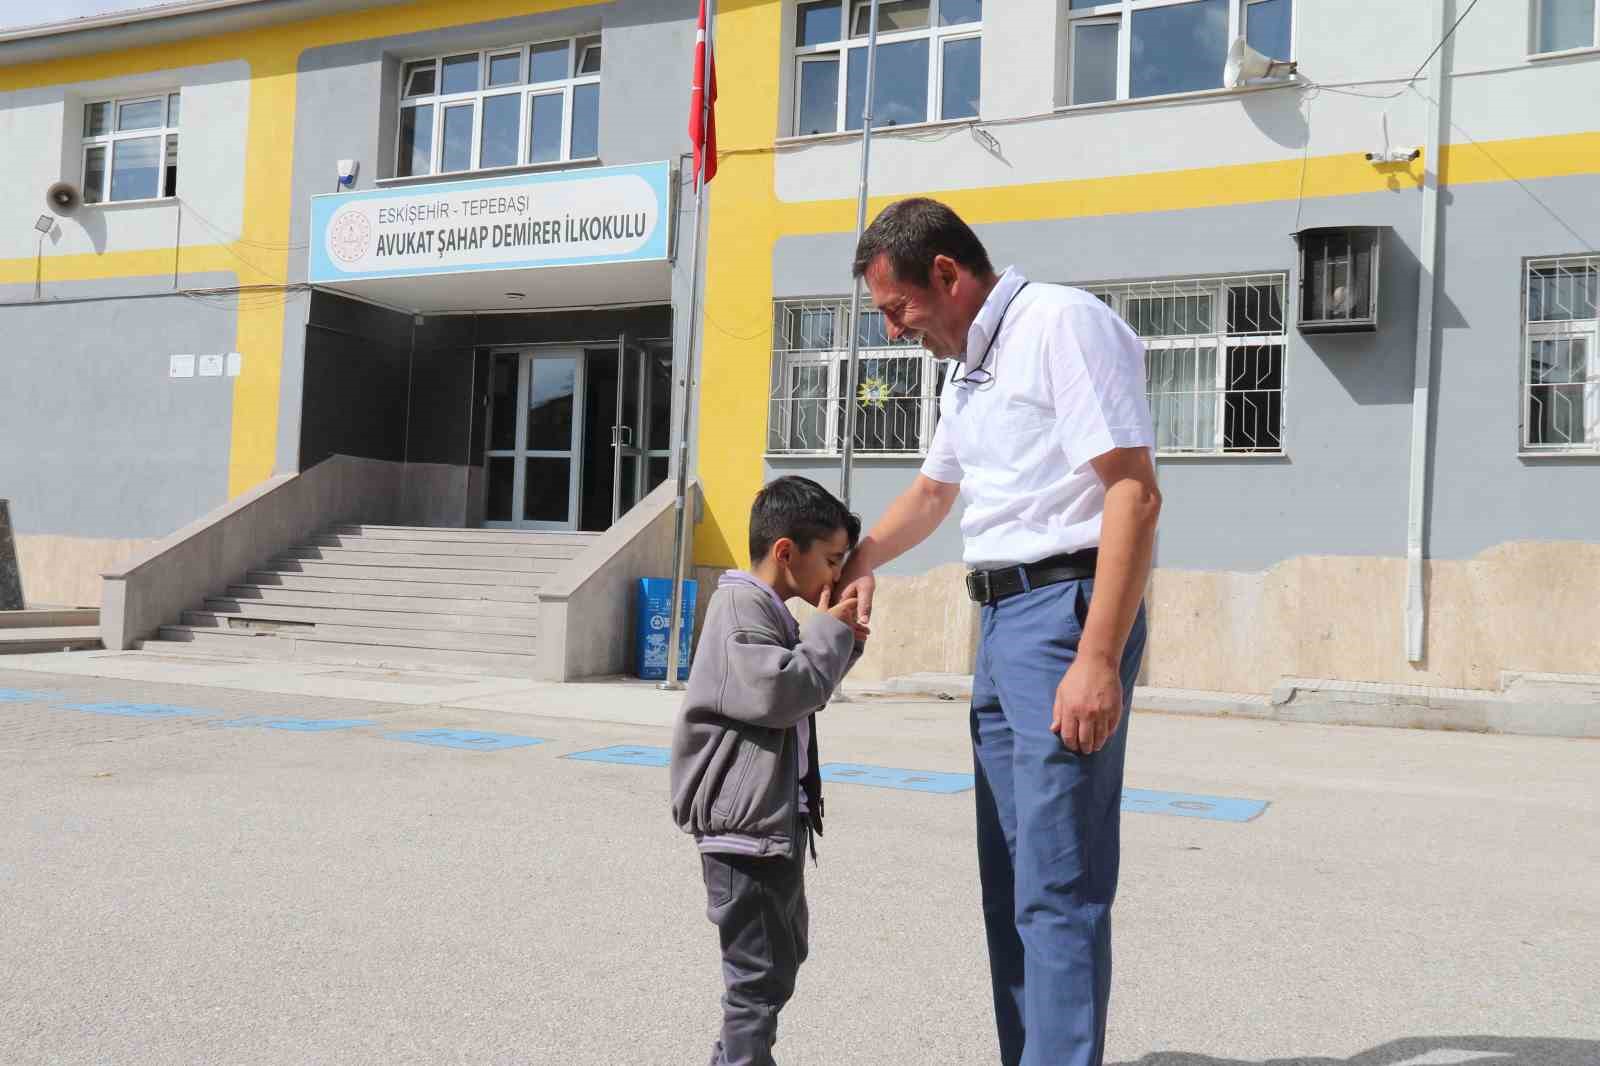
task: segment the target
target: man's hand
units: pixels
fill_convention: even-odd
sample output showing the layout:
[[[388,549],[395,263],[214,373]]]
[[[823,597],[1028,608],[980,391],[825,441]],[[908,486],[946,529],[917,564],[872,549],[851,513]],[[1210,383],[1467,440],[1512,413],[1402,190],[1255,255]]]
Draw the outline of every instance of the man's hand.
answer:
[[[1051,731],[1058,734],[1064,747],[1080,754],[1092,754],[1104,746],[1118,727],[1123,711],[1123,693],[1117,664],[1106,657],[1081,654],[1069,668],[1056,691]]]

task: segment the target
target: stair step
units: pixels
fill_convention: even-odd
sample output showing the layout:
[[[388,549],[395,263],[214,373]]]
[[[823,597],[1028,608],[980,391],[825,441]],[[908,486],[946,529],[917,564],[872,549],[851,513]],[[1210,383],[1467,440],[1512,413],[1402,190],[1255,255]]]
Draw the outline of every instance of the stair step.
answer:
[[[160,639],[142,641],[140,650],[207,660],[219,657],[337,664],[403,669],[425,668],[431,671],[523,678],[532,677],[537,665],[535,654],[505,654],[444,649],[380,646],[243,634],[178,626],[162,627]]]
[[[256,585],[236,585],[229,588],[226,599],[243,601],[246,608],[255,605],[389,612],[418,612],[429,614],[534,620],[539,616],[538,602],[526,602],[426,595],[353,594],[309,585],[306,590]]]
[[[538,604],[538,584],[512,584],[502,579],[517,575],[497,575],[494,583],[457,583],[441,578],[434,580],[390,580],[376,576],[362,567],[353,578],[309,572],[274,572],[263,570],[253,571],[247,575],[245,587],[259,588],[264,591],[291,590],[309,593],[336,595],[367,595],[379,597],[446,597],[479,600],[487,604],[513,603],[531,605]]]
[[[386,582],[414,587],[416,583],[440,583],[449,585],[516,586],[535,590],[549,579],[549,574],[528,572],[408,567],[383,567],[325,562],[314,560],[276,559],[270,563],[266,573],[299,574],[308,576]]]
[[[40,627],[0,629],[0,654],[26,654],[97,649],[101,646],[99,626],[48,626]]]
[[[373,552],[331,547],[306,546],[294,548],[282,555],[282,559],[319,561],[347,566],[381,567],[398,569],[419,568],[474,570],[501,573],[553,573],[563,568],[568,561],[565,557],[538,554],[533,550],[523,555],[471,556],[418,554],[398,552]]]
[[[497,544],[519,546],[534,544],[566,546],[585,549],[593,544],[600,534],[594,533],[562,533],[501,529],[459,529],[439,527],[411,527],[347,524],[331,527],[323,535],[406,541],[425,541],[458,544]]]
[[[536,652],[537,639],[530,635],[491,634],[467,631],[403,629],[374,626],[285,622],[259,622],[202,611],[184,611],[184,624],[174,627],[163,626],[160,633],[166,638],[168,629],[204,630],[248,634],[265,631],[273,635],[300,641],[335,642],[339,643],[532,655]]]
[[[472,558],[535,558],[569,560],[583,554],[589,546],[542,540],[525,544],[472,541],[442,541],[422,539],[385,538],[340,534],[322,534],[312,538],[304,547],[337,548],[369,553],[393,555],[399,554]]]
[[[247,598],[216,597],[205,600],[204,613],[245,621],[281,622],[297,624],[338,625],[416,630],[458,631],[536,637],[538,624],[536,619],[478,614],[457,615],[429,610],[412,611],[367,610],[344,606],[303,606],[265,603]]]

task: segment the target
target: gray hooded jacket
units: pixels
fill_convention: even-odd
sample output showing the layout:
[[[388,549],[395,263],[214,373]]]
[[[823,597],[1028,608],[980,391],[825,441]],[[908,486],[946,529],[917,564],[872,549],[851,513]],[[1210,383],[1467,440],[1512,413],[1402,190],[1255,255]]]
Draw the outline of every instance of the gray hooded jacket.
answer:
[[[860,654],[851,627],[821,612],[800,627],[771,590],[746,574],[725,575],[710,603],[672,741],[670,768],[672,816],[680,828],[694,836],[701,850],[764,856],[793,856],[800,798],[797,725],[821,709]],[[820,821],[820,799],[811,815]]]

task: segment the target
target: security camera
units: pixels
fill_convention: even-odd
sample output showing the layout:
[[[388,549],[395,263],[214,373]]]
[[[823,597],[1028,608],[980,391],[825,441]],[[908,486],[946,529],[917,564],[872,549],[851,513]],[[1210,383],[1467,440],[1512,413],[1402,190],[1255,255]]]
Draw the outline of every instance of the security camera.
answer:
[[[1375,164],[1388,164],[1410,162],[1419,158],[1422,153],[1421,147],[1411,149],[1397,149],[1365,153],[1366,160]]]

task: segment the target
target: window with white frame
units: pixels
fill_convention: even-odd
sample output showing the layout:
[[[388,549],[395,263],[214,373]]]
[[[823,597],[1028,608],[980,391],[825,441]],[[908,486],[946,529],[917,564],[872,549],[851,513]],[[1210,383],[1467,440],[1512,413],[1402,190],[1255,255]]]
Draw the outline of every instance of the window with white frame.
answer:
[[[874,128],[979,116],[980,91],[982,0],[880,0],[873,108]],[[870,0],[815,0],[796,4],[793,133],[800,136],[860,129],[865,95]]]
[[[84,203],[117,202],[169,198],[177,196],[180,93],[174,92],[91,102],[84,104],[81,183]]]
[[[598,154],[601,41],[597,35],[407,61],[402,66],[395,175],[399,177],[460,172],[595,158]]]
[[[1231,40],[1242,35],[1254,50],[1274,59],[1292,60],[1293,0],[1068,0],[1066,95],[1068,104],[1088,104],[1222,88],[1223,70]]]
[[[1600,4],[1595,0],[1533,0],[1534,54],[1543,54],[1595,47],[1600,41]]]
[[[850,301],[846,298],[778,302],[776,306],[772,389],[769,410],[769,452],[777,454],[834,454],[841,450],[844,427]],[[881,312],[863,309],[860,316],[854,440],[857,453],[920,454],[926,451],[937,417],[938,375],[934,358],[916,342],[889,340]]]
[[[1527,264],[1524,344],[1523,447],[1530,451],[1600,451],[1600,255],[1532,260]]]
[[[1147,388],[1159,455],[1281,453],[1283,449],[1283,394],[1287,339],[1286,274],[1262,274],[1221,278],[1150,281],[1089,288],[1124,319],[1144,343],[1146,352]]]

